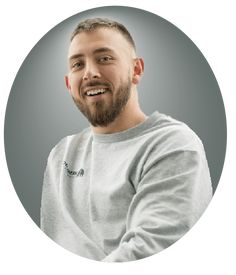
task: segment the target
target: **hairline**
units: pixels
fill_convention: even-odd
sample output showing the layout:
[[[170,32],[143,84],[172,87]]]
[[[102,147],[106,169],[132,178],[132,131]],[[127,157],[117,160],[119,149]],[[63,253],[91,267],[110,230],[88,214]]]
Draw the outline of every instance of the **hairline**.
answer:
[[[86,33],[95,32],[100,29],[107,29],[114,30],[116,32],[121,34],[121,35],[128,43],[133,49],[136,53],[136,47],[134,42],[135,41],[131,42],[127,34],[123,33],[118,27],[111,27],[104,25],[99,25],[94,28],[88,29],[75,30],[72,34],[70,40],[71,43],[78,34],[82,33]],[[131,39],[133,40],[132,36]]]

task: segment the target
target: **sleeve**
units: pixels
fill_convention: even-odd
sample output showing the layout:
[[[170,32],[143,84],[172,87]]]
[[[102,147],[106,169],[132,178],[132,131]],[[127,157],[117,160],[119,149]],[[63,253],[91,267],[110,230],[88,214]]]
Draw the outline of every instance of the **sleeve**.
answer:
[[[41,201],[40,220],[40,228],[44,233],[58,244],[68,250],[83,257],[100,260],[104,258],[106,254],[104,252],[92,239],[88,237],[76,222],[75,222],[71,213],[68,209],[68,198],[61,188],[61,182],[65,182],[62,176],[62,166],[65,149],[63,146],[67,142],[62,141],[60,144],[53,148],[49,155],[46,168],[44,175],[43,188]]]
[[[191,142],[191,146],[179,145],[173,149],[169,149],[161,153],[152,154],[143,169],[143,174],[137,188],[136,193],[130,205],[126,223],[126,232],[122,238],[117,249],[112,252],[103,259],[104,262],[120,262],[136,260],[152,255],[168,247],[182,237],[195,223],[199,218],[207,206],[212,196],[212,190],[210,176],[204,150],[201,142]]]

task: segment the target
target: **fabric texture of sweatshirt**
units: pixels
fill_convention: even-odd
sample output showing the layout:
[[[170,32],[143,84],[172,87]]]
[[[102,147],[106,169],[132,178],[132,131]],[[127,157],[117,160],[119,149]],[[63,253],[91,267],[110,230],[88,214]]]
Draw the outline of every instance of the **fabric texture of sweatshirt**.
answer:
[[[156,111],[142,123],[125,131],[112,134],[94,134],[89,127],[78,134],[66,137],[57,144],[50,153],[44,177],[41,210],[41,228],[49,237],[63,247],[81,256],[96,260],[108,262],[120,262],[136,260],[152,255],[168,247],[184,235],[195,223],[206,208],[212,197],[211,181],[207,161],[202,143],[195,133],[183,123]]]

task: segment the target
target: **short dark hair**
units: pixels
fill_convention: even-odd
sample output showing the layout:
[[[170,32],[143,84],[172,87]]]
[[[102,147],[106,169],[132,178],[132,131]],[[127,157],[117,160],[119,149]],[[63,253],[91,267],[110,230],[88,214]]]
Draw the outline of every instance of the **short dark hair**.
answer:
[[[114,29],[121,33],[126,39],[133,47],[134,49],[136,48],[135,43],[131,35],[124,25],[118,22],[105,18],[94,18],[92,19],[87,19],[79,23],[73,32],[70,40],[72,41],[77,34],[83,32],[87,32],[95,30],[99,28],[107,28]]]

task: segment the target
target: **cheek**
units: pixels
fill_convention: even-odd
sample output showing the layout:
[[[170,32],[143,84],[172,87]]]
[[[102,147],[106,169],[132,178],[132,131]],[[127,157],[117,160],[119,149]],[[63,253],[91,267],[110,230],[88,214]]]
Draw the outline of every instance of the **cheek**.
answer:
[[[115,76],[116,80],[119,85],[121,84],[122,85],[126,84],[132,77],[131,69],[127,66],[122,66],[124,67],[120,67],[115,73]]]
[[[119,70],[111,70],[106,72],[105,72],[101,75],[105,78],[103,79],[106,80],[110,82],[112,84],[113,88],[117,87],[118,86],[122,83],[123,75],[121,71]]]
[[[81,82],[81,77],[80,77],[77,75],[73,75],[70,77],[70,81],[71,91],[73,94],[78,92],[80,88]]]

